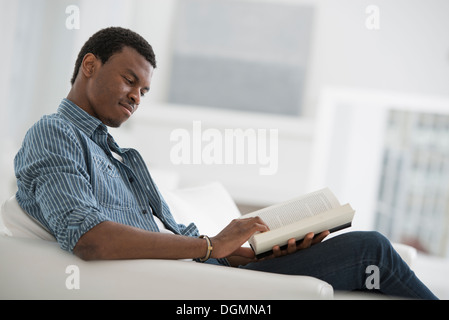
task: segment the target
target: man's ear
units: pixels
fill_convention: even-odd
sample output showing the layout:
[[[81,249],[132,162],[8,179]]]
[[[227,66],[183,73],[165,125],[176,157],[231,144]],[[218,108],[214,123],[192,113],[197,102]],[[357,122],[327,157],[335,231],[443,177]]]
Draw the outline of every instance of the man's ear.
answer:
[[[85,77],[88,78],[92,77],[98,67],[100,63],[100,61],[95,55],[91,53],[87,53],[84,57],[81,66],[81,70]]]

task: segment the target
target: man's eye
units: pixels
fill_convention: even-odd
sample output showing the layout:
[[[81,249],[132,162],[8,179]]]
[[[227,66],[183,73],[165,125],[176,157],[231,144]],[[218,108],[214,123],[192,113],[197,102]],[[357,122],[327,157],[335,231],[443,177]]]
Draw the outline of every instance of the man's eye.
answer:
[[[126,77],[123,77],[128,84],[132,85],[133,83],[134,82],[130,79]]]

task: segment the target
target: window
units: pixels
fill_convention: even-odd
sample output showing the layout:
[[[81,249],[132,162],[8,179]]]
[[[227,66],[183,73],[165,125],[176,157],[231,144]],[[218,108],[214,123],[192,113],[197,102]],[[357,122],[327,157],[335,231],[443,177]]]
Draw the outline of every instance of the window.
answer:
[[[447,256],[449,252],[449,204],[448,200],[449,194],[449,116],[447,115],[408,111],[391,110],[389,113],[378,197],[377,214],[376,222],[378,230],[384,233],[393,240],[406,242],[432,254]]]

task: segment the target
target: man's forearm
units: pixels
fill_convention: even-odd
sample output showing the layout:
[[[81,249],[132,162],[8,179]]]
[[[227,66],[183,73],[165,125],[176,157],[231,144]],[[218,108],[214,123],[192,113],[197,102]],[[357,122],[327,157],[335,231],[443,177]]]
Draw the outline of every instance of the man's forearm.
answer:
[[[205,256],[207,251],[207,244],[205,239],[194,238],[190,237],[156,232],[152,232],[129,226],[120,224],[113,222],[107,221],[99,224],[87,232],[81,237],[73,250],[74,254],[85,260],[110,259],[181,259],[200,258]]]
[[[178,235],[148,231],[133,227],[109,221],[105,221],[92,228],[79,239],[73,251],[78,256],[85,260],[106,259],[189,259],[205,257],[207,252],[207,241],[203,239]],[[213,248],[210,258],[223,258],[233,255],[253,259],[255,254],[250,248],[240,247],[256,232],[263,232],[268,231],[267,225],[259,217],[235,219],[218,234],[211,238]]]

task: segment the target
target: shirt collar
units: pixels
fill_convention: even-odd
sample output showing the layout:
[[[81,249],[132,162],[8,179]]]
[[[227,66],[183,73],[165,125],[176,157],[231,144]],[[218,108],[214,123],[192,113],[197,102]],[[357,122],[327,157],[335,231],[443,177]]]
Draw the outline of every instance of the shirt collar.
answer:
[[[107,133],[107,127],[98,119],[90,115],[74,103],[68,99],[64,98],[61,103],[58,109],[58,113],[70,121],[88,136],[91,137],[97,128],[100,127]]]

